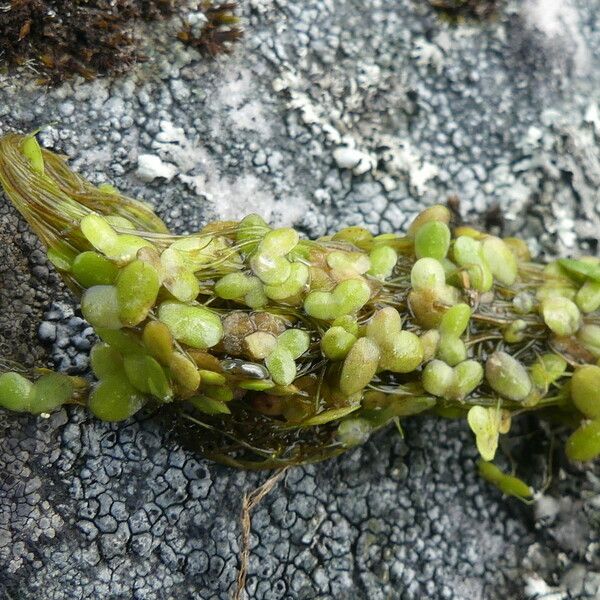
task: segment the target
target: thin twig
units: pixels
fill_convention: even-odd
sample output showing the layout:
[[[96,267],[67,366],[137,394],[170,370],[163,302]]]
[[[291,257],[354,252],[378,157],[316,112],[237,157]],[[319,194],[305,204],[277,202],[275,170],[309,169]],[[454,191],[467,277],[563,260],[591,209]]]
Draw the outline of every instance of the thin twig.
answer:
[[[237,585],[232,600],[242,600],[245,589],[248,570],[250,551],[251,512],[274,487],[277,483],[284,475],[290,467],[288,466],[278,471],[260,486],[253,491],[249,493],[244,494],[241,513],[242,535],[240,558],[240,566],[237,581]]]

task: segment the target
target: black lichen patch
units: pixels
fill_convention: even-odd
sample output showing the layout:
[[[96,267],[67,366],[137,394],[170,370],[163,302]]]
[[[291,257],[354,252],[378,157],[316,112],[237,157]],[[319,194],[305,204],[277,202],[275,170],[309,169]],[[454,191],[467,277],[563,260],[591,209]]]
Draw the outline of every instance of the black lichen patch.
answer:
[[[12,0],[5,6],[0,6],[0,56],[9,66],[28,65],[38,72],[42,83],[58,83],[77,73],[88,80],[100,75],[126,71],[131,65],[144,59],[133,31],[133,26],[137,20],[151,21],[175,15],[180,2],[176,0]],[[210,55],[214,55],[228,50],[228,43],[241,38],[241,30],[235,26],[237,19],[234,15],[235,3],[215,4],[211,1],[204,1],[197,7],[206,17],[202,26],[193,33],[186,24],[182,25],[181,40]]]
[[[446,18],[455,21],[467,19],[484,19],[492,17],[497,13],[501,0],[428,0],[430,5]]]

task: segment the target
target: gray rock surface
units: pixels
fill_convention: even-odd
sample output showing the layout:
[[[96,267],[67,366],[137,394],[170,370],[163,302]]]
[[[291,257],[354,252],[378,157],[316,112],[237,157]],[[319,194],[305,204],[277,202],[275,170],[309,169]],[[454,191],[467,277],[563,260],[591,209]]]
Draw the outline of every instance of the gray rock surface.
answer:
[[[426,3],[407,0],[246,0],[242,6],[248,34],[232,57],[207,62],[178,44],[168,23],[146,34],[150,61],[124,79],[69,83],[51,91],[34,86],[30,72],[0,78],[0,132],[45,127],[41,142],[72,157],[72,166],[97,183],[108,180],[129,194],[149,200],[176,232],[192,231],[211,218],[235,218],[255,210],[276,223],[291,223],[313,236],[358,222],[380,232],[402,230],[421,207],[457,194],[463,218],[496,227],[494,205],[502,209],[504,233],[523,235],[540,254],[598,252],[600,217],[597,189],[600,183],[600,2],[596,0],[528,0],[507,4],[497,21],[453,27],[437,19]],[[532,507],[504,499],[475,475],[476,452],[465,424],[418,418],[405,424],[404,440],[393,429],[379,434],[362,448],[327,463],[291,470],[254,513],[247,597],[261,599],[401,599],[600,598],[600,473],[598,466],[584,470],[558,462],[550,485]],[[261,484],[267,474],[239,472],[210,463],[182,447],[152,419],[116,426],[99,423],[78,410],[67,410],[45,419],[0,415],[0,596],[9,599],[226,599],[235,587],[240,535],[239,512],[243,493]],[[0,355],[29,364],[52,364],[68,372],[85,372],[91,336],[74,302],[44,258],[40,244],[4,199],[0,201]],[[535,420],[523,424],[524,442],[513,450],[541,489],[546,448],[526,434],[540,428]]]

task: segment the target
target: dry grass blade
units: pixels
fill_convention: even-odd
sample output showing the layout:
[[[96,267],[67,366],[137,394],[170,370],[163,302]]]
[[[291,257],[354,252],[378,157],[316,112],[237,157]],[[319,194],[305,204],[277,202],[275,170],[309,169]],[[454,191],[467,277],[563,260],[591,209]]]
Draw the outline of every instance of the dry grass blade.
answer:
[[[278,471],[254,491],[244,495],[241,514],[242,534],[242,538],[240,556],[240,566],[238,574],[236,589],[233,595],[233,600],[242,600],[245,589],[248,567],[250,551],[251,512],[262,500],[268,494],[269,494],[278,482],[285,474],[290,467],[285,467]]]

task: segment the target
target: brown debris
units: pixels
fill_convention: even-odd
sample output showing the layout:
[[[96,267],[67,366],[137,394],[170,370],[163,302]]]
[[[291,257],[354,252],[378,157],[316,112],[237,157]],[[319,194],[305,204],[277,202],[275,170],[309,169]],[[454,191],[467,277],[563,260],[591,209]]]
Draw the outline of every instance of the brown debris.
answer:
[[[468,18],[484,19],[492,17],[497,13],[501,0],[429,0],[429,4],[435,9],[439,11],[443,16],[453,21]]]

